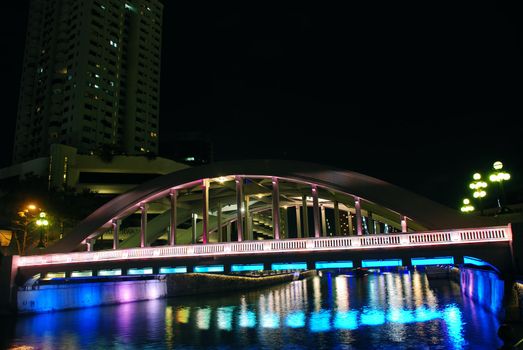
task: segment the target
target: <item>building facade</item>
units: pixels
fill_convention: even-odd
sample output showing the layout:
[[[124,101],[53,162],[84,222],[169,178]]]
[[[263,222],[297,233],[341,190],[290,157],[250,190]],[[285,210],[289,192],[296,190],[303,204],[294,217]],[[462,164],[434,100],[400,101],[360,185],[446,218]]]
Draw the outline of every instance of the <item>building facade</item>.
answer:
[[[32,0],[30,7],[13,155],[13,164],[48,156],[51,144],[62,144],[76,148],[79,154],[93,154],[103,148],[111,153],[133,155],[158,153],[161,35],[163,6],[159,0]]]

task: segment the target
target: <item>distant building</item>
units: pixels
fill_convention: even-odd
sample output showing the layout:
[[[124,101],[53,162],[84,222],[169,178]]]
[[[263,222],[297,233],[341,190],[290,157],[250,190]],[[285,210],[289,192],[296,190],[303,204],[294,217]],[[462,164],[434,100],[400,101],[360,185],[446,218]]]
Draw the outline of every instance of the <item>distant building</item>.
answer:
[[[115,155],[110,161],[102,160],[98,155],[79,155],[74,147],[56,144],[51,146],[49,156],[37,158],[29,161],[18,163],[0,170],[0,187],[8,187],[12,183],[17,183],[29,175],[34,175],[45,178],[48,183],[48,187],[57,190],[70,189],[80,192],[87,190],[103,195],[117,195],[125,192],[144,182],[156,177],[187,168],[189,166],[162,157],[132,156]]]
[[[102,147],[114,153],[131,155],[158,154],[161,34],[163,6],[159,0],[32,0],[30,6],[13,155],[14,164],[48,157],[51,144],[61,144],[75,147],[78,156],[93,154]]]

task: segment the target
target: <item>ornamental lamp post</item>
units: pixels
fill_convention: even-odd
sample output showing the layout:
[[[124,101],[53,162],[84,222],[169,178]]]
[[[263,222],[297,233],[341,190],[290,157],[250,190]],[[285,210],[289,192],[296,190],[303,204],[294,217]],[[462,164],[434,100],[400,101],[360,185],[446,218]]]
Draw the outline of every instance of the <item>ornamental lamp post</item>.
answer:
[[[465,213],[469,213],[473,211],[474,211],[474,205],[473,207],[470,203],[470,200],[468,198],[464,198],[462,203],[463,203],[462,207],[461,208],[461,212]]]
[[[503,186],[503,182],[510,180],[511,176],[510,173],[502,171],[503,167],[503,163],[501,161],[497,161],[492,165],[495,172],[490,175],[489,180],[492,182],[498,182],[498,196],[497,200],[499,212],[507,211],[507,208],[504,207],[504,203],[506,200]],[[502,197],[502,200],[499,198]]]
[[[44,230],[49,224],[48,220],[44,218],[46,218],[46,213],[44,212],[40,212],[39,217],[41,218],[36,221],[36,225],[40,228],[40,239],[37,248],[41,249],[45,248],[45,244],[43,232]]]
[[[473,176],[474,181],[469,184],[469,188],[473,190],[474,190],[473,195],[474,198],[478,199],[479,203],[480,211],[480,215],[483,215],[483,211],[482,200],[486,195],[487,194],[485,190],[488,185],[485,181],[481,181],[481,174],[476,172]]]

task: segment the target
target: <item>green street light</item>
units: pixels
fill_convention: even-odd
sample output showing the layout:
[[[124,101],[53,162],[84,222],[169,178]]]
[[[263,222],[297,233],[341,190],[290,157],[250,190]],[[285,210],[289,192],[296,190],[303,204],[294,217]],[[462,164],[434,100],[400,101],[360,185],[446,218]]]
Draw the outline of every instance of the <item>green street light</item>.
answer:
[[[473,192],[473,197],[479,200],[480,212],[481,215],[483,215],[483,207],[481,203],[482,198],[484,198],[487,194],[486,189],[488,185],[485,181],[481,181],[481,174],[476,172],[473,176],[474,181],[469,184],[469,188],[474,191]]]
[[[40,238],[37,248],[41,249],[45,248],[45,244],[43,234],[44,228],[48,226],[49,224],[49,222],[46,218],[45,220],[46,214],[45,212],[40,212],[39,217],[42,219],[38,219],[36,222],[36,224],[40,229]]]
[[[493,170],[497,170],[488,177],[491,182],[498,182],[498,196],[497,200],[498,204],[499,212],[505,211],[506,209],[503,204],[500,197],[502,197],[504,203],[505,201],[505,195],[503,186],[503,182],[511,179],[510,173],[502,171],[503,167],[503,163],[501,161],[497,161],[493,163]]]
[[[464,198],[466,199],[463,199],[463,206],[461,207],[461,211],[465,213],[469,213],[473,211],[474,211],[474,207],[470,204],[470,200],[468,198]]]

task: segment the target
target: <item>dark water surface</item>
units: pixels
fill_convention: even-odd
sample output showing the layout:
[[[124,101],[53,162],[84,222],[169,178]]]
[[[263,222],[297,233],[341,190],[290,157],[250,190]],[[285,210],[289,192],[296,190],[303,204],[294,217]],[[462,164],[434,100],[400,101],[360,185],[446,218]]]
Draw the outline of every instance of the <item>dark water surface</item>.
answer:
[[[462,295],[458,284],[447,280],[428,281],[424,273],[376,273],[365,277],[353,277],[329,274],[256,291],[157,300],[20,317],[16,320],[2,322],[0,345],[8,348],[41,349],[196,349],[202,348],[223,349],[495,349],[502,345],[496,335],[499,324],[495,316]]]

